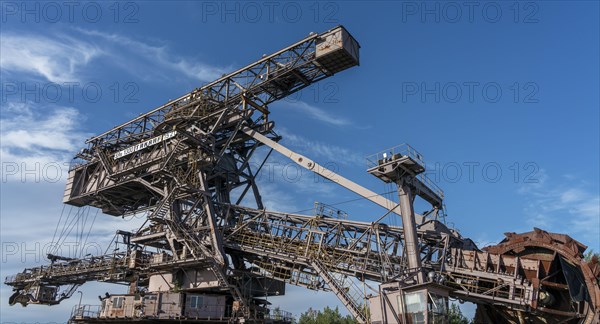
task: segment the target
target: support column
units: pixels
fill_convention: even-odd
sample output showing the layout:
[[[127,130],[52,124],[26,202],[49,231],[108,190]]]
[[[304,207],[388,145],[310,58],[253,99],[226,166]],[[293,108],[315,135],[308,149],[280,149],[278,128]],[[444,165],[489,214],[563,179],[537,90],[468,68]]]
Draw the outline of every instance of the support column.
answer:
[[[217,228],[215,211],[213,210],[212,200],[210,196],[210,191],[206,183],[206,175],[200,171],[198,175],[200,182],[200,189],[207,193],[203,198],[205,211],[207,215],[208,225],[210,227],[211,235],[212,246],[214,255],[216,261],[222,265],[226,265],[225,253],[223,249],[223,245],[221,235]]]
[[[413,205],[413,195],[411,190],[407,183],[408,179],[405,177],[400,177],[398,184],[398,192],[400,205],[406,252],[409,268],[414,269],[419,269],[417,276],[418,283],[424,283],[424,278],[423,273],[421,270],[421,265],[419,253],[418,239],[417,235],[414,210]]]

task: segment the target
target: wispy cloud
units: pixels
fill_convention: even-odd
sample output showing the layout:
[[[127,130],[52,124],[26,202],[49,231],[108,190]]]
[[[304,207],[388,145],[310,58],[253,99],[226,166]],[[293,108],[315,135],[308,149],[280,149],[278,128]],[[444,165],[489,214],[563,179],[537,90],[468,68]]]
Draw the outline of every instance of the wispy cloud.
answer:
[[[566,176],[564,183],[552,182],[545,172],[542,172],[538,183],[526,184],[519,189],[519,193],[529,199],[525,211],[530,225],[557,232],[566,232],[576,238],[580,238],[594,245],[596,249],[600,248],[600,195],[589,188],[584,181],[569,180]]]
[[[182,76],[189,79],[205,82],[214,80],[232,68],[212,66],[194,58],[184,57],[169,50],[164,41],[155,41],[162,45],[156,45],[122,35],[106,33],[99,31],[77,28],[70,31],[69,35],[58,32],[47,36],[39,34],[34,35],[23,33],[5,32],[2,37],[0,63],[3,72],[26,73],[57,83],[85,81],[86,76],[93,75],[91,71],[85,68],[95,67],[98,72],[100,66],[112,66],[146,81],[159,81],[172,80]]]
[[[95,44],[79,39],[59,34],[52,37],[46,37],[39,35],[16,34],[9,32],[4,32],[0,48],[2,55],[0,55],[0,66],[4,71],[23,72],[43,77],[49,81],[58,83],[79,81],[79,75],[83,67],[96,58],[103,55],[103,51]]]
[[[328,124],[336,126],[350,126],[354,124],[348,119],[341,116],[337,116],[330,113],[322,109],[317,107],[301,101],[293,102],[284,102],[279,105],[284,108],[309,117],[315,120]]]
[[[293,191],[289,190],[285,190],[285,186],[280,182],[271,182],[263,180],[264,181],[259,181],[261,196],[264,207],[268,210],[287,212],[294,212],[302,209],[297,204],[299,203],[299,199],[293,195]]]
[[[95,42],[103,44],[105,48],[109,48],[112,50],[106,52],[107,55],[113,58],[112,62],[132,74],[143,79],[157,79],[161,80],[172,79],[174,75],[183,75],[194,80],[206,82],[213,81],[231,69],[231,67],[222,67],[212,66],[196,59],[186,58],[176,54],[169,50],[164,41],[159,42],[164,45],[154,45],[122,35],[106,33],[94,30],[76,29],[81,33]]]
[[[61,164],[69,159],[88,135],[78,128],[83,118],[76,108],[57,106],[45,106],[41,107],[31,103],[9,103],[5,105],[0,122],[0,149],[2,163],[15,163],[20,166],[24,165],[30,168],[39,165],[54,163]]]
[[[283,144],[288,144],[299,151],[297,153],[305,155],[310,158],[315,159],[320,158],[326,163],[339,163],[351,166],[364,165],[365,161],[364,157],[349,149],[327,143],[317,141],[313,141],[296,134],[290,132],[284,128],[280,128],[278,131],[283,137]]]

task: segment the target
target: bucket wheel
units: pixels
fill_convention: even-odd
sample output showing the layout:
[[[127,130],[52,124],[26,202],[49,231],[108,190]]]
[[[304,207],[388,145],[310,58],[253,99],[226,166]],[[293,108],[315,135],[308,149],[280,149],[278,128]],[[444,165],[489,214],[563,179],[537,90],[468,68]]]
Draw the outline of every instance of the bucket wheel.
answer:
[[[556,324],[560,323],[579,324],[595,324],[600,323],[599,317],[600,313],[600,266],[596,257],[586,263],[583,257],[583,253],[587,247],[567,235],[547,232],[534,227],[534,231],[521,234],[511,233],[505,233],[506,238],[497,245],[484,248],[489,253],[517,256],[524,259],[537,260],[539,264],[539,271],[525,271],[521,275],[533,284],[534,291],[533,302],[530,310],[526,312],[500,307],[492,307],[488,305],[478,305],[476,316],[476,323],[539,323]]]

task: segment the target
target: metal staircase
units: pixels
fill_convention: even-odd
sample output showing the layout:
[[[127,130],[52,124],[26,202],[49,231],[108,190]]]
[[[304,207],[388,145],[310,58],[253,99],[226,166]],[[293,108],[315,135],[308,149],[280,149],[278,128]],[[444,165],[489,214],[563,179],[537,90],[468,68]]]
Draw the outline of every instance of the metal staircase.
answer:
[[[346,280],[339,274],[334,275],[329,273],[324,265],[319,260],[315,259],[311,261],[311,265],[324,280],[329,287],[336,295],[340,299],[344,305],[352,314],[359,323],[367,323],[366,303],[360,303],[360,298],[364,299],[364,295],[360,291],[356,292],[356,288],[357,288],[351,280]]]
[[[166,197],[162,198],[152,213],[148,217],[149,220],[161,222],[165,222],[168,218],[167,216],[171,209],[172,198],[174,197],[177,190],[173,189],[174,190],[170,190]]]

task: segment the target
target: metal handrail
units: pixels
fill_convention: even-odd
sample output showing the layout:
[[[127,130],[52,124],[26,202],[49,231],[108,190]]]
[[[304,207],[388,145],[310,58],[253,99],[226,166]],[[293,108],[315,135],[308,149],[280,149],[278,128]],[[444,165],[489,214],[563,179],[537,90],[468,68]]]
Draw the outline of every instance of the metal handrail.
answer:
[[[425,169],[426,164],[422,155],[418,151],[408,144],[404,143],[368,156],[366,159],[368,169],[376,167],[387,161],[391,161],[392,159],[396,159],[403,156],[408,157]],[[416,176],[416,178],[439,197],[443,200],[444,196],[443,190],[425,174],[421,173]]]
[[[79,319],[82,318],[95,318],[99,317],[101,310],[101,306],[99,305],[95,305],[84,304],[80,305],[74,305],[72,309],[71,316],[71,318],[75,318]]]
[[[315,210],[314,212],[315,216],[323,216],[338,219],[348,220],[348,216],[347,212],[344,211],[336,208],[330,205],[325,204],[320,202],[315,202]]]
[[[161,316],[165,316],[169,318],[192,319],[205,319],[222,320],[232,318],[236,316],[231,305],[215,304],[204,304],[196,308],[188,308],[187,312],[183,313],[179,311],[167,310],[159,310],[155,304],[153,309],[151,309],[149,314],[144,311],[138,306],[128,304],[114,310],[122,310],[119,315],[102,314],[103,310],[101,305],[80,304],[82,305],[74,305],[71,312],[71,319],[98,318],[157,318],[160,311]],[[264,319],[292,321],[293,317],[292,313],[278,308],[267,308],[267,312],[263,315]],[[255,310],[254,317],[258,317],[259,313]]]
[[[442,189],[428,177],[425,173],[420,173],[422,174],[417,175],[417,179],[419,180],[427,187],[431,190],[439,197],[443,200],[444,198],[444,193]]]
[[[425,164],[424,160],[422,156],[418,151],[408,144],[404,143],[388,149],[381,151],[377,153],[370,155],[366,157],[367,164],[367,168],[370,169],[377,166],[381,164],[381,162],[391,158],[396,155],[409,157],[420,165],[425,169]]]

